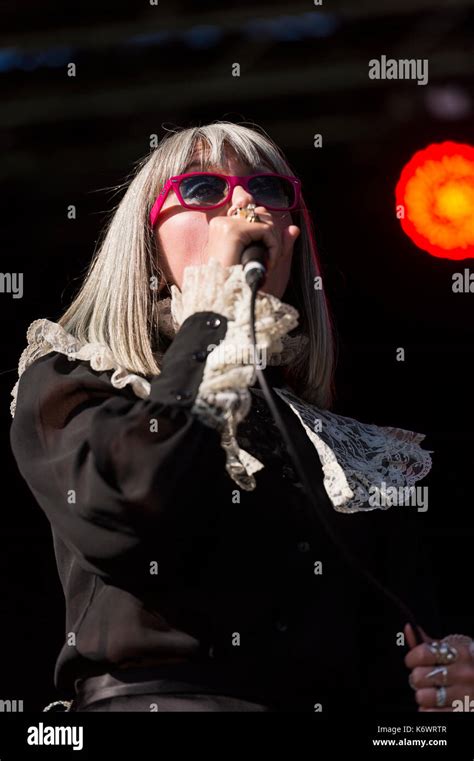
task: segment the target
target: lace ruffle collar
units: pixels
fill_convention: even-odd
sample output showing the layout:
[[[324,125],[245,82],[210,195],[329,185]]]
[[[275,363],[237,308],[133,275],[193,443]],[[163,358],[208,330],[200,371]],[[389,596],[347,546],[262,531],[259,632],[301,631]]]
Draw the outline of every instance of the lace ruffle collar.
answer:
[[[407,495],[396,504],[409,504],[409,494],[415,483],[429,473],[432,463],[429,450],[422,449],[420,443],[425,438],[424,434],[393,427],[384,427],[359,421],[321,409],[299,398],[288,388],[274,388],[275,392],[286,402],[298,417],[315,449],[323,468],[325,489],[336,511],[349,513],[387,507],[386,503],[372,505],[369,498],[371,494],[383,493],[386,486],[394,486]],[[27,332],[27,345],[20,357],[17,382],[12,390],[11,415],[15,414],[19,379],[26,368],[39,357],[52,351],[64,354],[72,359],[89,361],[92,369],[100,372],[113,370],[110,380],[113,387],[121,389],[129,384],[138,398],[146,399],[150,392],[150,383],[146,379],[119,366],[107,347],[97,343],[80,344],[57,323],[42,317],[31,323]],[[242,488],[255,488],[254,473],[264,467],[260,461],[241,448],[231,450],[238,463],[233,478]],[[169,300],[164,300],[163,313],[171,314]],[[295,342],[289,342],[290,349],[295,349]]]

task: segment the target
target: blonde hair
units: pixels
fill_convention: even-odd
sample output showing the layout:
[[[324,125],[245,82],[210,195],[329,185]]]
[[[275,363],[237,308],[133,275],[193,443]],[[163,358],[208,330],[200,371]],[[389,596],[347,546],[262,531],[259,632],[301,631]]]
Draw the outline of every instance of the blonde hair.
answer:
[[[95,342],[105,344],[123,367],[130,371],[147,376],[158,375],[162,344],[157,308],[160,292],[151,286],[151,277],[162,283],[163,274],[159,266],[155,237],[149,223],[150,210],[161,188],[169,177],[183,173],[188,163],[195,157],[196,149],[207,149],[206,162],[213,165],[226,166],[226,148],[251,167],[264,163],[274,172],[295,176],[280,149],[260,128],[224,121],[217,121],[203,126],[177,129],[168,133],[151,153],[139,163],[125,193],[104,230],[101,243],[95,251],[78,294],[57,322],[82,343]],[[328,305],[323,290],[315,288],[315,278],[321,275],[312,221],[303,198],[302,210],[295,213],[294,220],[301,230],[294,247],[292,266],[288,287],[282,300],[292,304],[299,310],[300,322],[297,330],[308,336],[307,348],[289,370],[288,382],[300,397],[323,408],[331,407],[334,395],[335,335]]]

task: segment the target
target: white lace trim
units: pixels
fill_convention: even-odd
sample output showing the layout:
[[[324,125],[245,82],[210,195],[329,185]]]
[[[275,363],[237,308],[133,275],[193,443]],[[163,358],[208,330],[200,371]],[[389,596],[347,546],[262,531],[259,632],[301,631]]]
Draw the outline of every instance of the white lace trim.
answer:
[[[224,342],[219,343],[219,354],[225,353],[232,358],[234,354],[247,354],[252,356],[249,325],[250,303],[250,290],[245,281],[242,265],[222,266],[219,261],[211,259],[206,264],[186,267],[181,291],[175,285],[171,285],[171,297],[160,300],[158,304],[160,331],[172,339],[185,320],[192,314],[198,311],[211,311],[224,316],[233,323],[229,325]],[[302,349],[307,340],[303,335],[289,336],[289,332],[298,325],[298,311],[289,304],[285,304],[272,295],[259,292],[257,297],[256,316],[260,319],[256,332],[258,351],[255,360],[265,360],[269,364],[288,364]],[[278,319],[278,325],[274,324],[274,319]],[[209,362],[213,352],[209,356],[206,366]]]
[[[258,291],[255,307],[255,327],[257,354],[254,353],[250,330],[250,309],[251,291],[246,282],[242,264],[225,267],[217,260],[212,259],[205,265],[186,267],[181,292],[173,285],[171,291],[171,314],[175,324],[179,325],[195,310],[211,310],[226,316],[228,321],[225,337],[208,355],[202,379],[192,410],[203,422],[218,429],[221,434],[221,444],[226,454],[226,469],[233,480],[244,490],[252,490],[257,485],[253,474],[264,466],[261,462],[239,446],[236,436],[239,423],[247,416],[251,406],[249,386],[256,382],[256,365],[289,363],[306,339],[302,336],[289,337],[288,333],[298,326],[299,313],[294,307],[281,301],[276,296]]]
[[[45,318],[41,318],[32,322],[27,330],[27,344],[20,357],[18,368],[18,379],[11,392],[13,399],[10,405],[10,411],[13,418],[15,414],[19,381],[22,374],[36,359],[52,351],[56,351],[68,356],[70,360],[84,360],[89,361],[92,368],[98,372],[114,369],[111,379],[112,386],[120,389],[124,388],[127,384],[131,384],[134,392],[139,398],[147,398],[150,393],[150,383],[144,378],[136,374],[127,372],[124,368],[118,365],[108,347],[99,343],[88,343],[81,345],[73,335],[69,333],[59,324]]]
[[[186,318],[197,311],[212,311],[225,316],[228,320],[226,336],[208,355],[202,380],[192,410],[204,423],[220,430],[222,447],[226,453],[226,468],[232,480],[245,490],[254,490],[257,484],[253,474],[264,468],[263,463],[239,447],[236,437],[238,425],[247,415],[251,406],[250,386],[256,381],[255,363],[265,358],[267,364],[286,364],[301,350],[306,338],[287,334],[298,325],[298,310],[271,295],[259,292],[256,301],[256,338],[260,352],[257,358],[252,354],[249,324],[250,290],[245,282],[241,264],[225,268],[212,258],[207,264],[186,268],[181,292],[175,285],[171,289],[171,298],[159,301],[160,330],[172,338]],[[431,451],[419,447],[426,435],[402,429],[365,423],[321,409],[299,398],[289,389],[274,389],[299,418],[318,455],[323,469],[325,489],[335,509],[346,513],[383,508],[383,504],[369,505],[369,494],[382,490],[384,484],[397,487],[412,487],[415,482],[425,477],[431,468]],[[146,379],[119,366],[107,346],[97,343],[80,344],[57,323],[42,317],[30,324],[27,333],[27,345],[20,357],[17,382],[12,390],[11,415],[15,414],[19,379],[26,368],[39,357],[53,350],[66,355],[72,360],[87,360],[96,371],[114,370],[110,379],[113,386],[120,389],[130,384],[137,397],[147,399],[152,388]]]
[[[319,408],[302,400],[287,389],[275,388],[275,392],[290,406],[302,423],[308,436],[316,448],[323,469],[325,489],[335,509],[340,512],[350,513],[362,510],[385,509],[390,506],[383,497],[387,487],[397,487],[397,505],[411,504],[412,496],[409,491],[417,481],[425,477],[432,468],[431,450],[422,449],[419,443],[425,439],[425,435],[403,429],[366,423]]]

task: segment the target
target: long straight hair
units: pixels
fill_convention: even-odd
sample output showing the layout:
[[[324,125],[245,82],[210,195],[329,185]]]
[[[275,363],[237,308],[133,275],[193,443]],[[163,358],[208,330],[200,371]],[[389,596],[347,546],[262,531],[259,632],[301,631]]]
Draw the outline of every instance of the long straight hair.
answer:
[[[261,128],[224,121],[217,121],[200,127],[181,128],[168,132],[155,149],[137,164],[133,178],[126,183],[127,189],[105,228],[79,291],[57,322],[81,343],[98,342],[107,346],[122,367],[149,378],[159,374],[163,348],[167,342],[160,332],[158,303],[163,293],[151,284],[164,282],[155,237],[149,223],[150,210],[158,194],[168,178],[183,172],[198,150],[208,165],[225,166],[227,149],[251,167],[264,163],[274,172],[295,176],[281,150]],[[292,264],[288,286],[282,299],[297,308],[300,316],[299,325],[292,335],[299,331],[307,336],[306,348],[288,370],[287,380],[297,395],[323,409],[331,406],[334,395],[334,374],[336,358],[336,336],[324,290],[317,286],[322,275],[316,246],[313,222],[303,196],[301,210],[297,211],[293,220],[302,230],[294,245]]]

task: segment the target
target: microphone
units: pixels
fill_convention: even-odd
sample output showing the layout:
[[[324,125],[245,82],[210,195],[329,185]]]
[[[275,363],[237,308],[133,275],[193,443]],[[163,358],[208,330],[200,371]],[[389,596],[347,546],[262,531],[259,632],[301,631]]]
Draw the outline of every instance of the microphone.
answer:
[[[269,254],[267,246],[261,241],[255,241],[248,245],[243,251],[241,255],[241,260],[246,281],[251,288],[257,283],[259,288],[263,286],[266,279]]]

